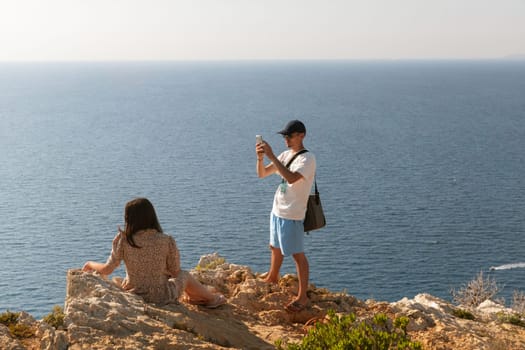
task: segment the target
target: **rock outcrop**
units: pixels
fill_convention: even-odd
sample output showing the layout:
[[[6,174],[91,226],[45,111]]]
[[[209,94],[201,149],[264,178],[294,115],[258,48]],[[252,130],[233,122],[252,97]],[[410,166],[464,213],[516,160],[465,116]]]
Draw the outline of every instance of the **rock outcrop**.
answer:
[[[408,333],[412,340],[419,340],[425,349],[460,349],[471,350],[525,349],[525,328],[501,321],[501,315],[512,313],[499,304],[487,302],[474,311],[474,321],[455,317],[457,308],[445,301],[427,294],[421,294],[412,299],[404,299],[395,303],[361,301],[344,293],[335,293],[310,285],[308,293],[311,303],[305,310],[294,314],[286,312],[283,306],[293,298],[297,289],[297,281],[294,275],[286,275],[275,285],[266,284],[247,267],[228,263],[215,254],[203,258],[192,274],[205,284],[224,294],[228,299],[228,304],[212,310],[182,302],[175,305],[159,306],[145,303],[140,297],[123,291],[112,282],[98,275],[75,270],[68,271],[64,329],[56,329],[41,321],[37,321],[27,314],[22,312],[19,322],[35,328],[35,336],[23,341],[13,338],[6,326],[0,325],[0,349],[7,349],[189,349],[272,349],[276,340],[287,342],[299,342],[314,321],[323,319],[330,308],[338,313],[355,313],[360,319],[371,318],[376,312],[382,312],[393,318],[403,315],[409,317]]]

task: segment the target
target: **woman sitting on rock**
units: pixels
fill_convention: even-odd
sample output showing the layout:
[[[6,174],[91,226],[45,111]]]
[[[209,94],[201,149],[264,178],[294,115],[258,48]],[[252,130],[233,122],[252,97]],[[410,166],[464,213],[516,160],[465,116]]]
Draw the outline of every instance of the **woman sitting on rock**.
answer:
[[[222,294],[213,293],[186,271],[180,269],[180,259],[179,252],[174,239],[170,236],[163,233],[152,204],[147,198],[137,198],[127,203],[125,209],[125,226],[124,230],[119,229],[117,234],[113,241],[112,251],[106,263],[87,261],[83,267],[83,271],[96,271],[103,275],[109,275],[124,261],[126,269],[126,276],[121,285],[123,289],[141,296],[147,302],[159,304],[177,303],[182,292],[186,292],[189,303],[202,305],[209,308],[215,308],[227,302]]]

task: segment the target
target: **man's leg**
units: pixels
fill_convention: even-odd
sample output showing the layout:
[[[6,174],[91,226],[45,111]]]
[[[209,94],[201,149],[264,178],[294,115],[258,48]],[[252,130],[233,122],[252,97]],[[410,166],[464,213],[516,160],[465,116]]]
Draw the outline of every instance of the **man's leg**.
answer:
[[[284,257],[282,253],[280,248],[276,248],[272,246],[270,246],[271,252],[271,259],[270,268],[267,277],[265,278],[265,282],[272,283],[277,283],[279,279],[279,273]]]
[[[308,301],[307,293],[309,274],[309,264],[305,254],[304,252],[300,253],[292,254],[296,264],[296,266],[299,284],[298,293],[297,298],[294,300],[302,305],[305,305]]]

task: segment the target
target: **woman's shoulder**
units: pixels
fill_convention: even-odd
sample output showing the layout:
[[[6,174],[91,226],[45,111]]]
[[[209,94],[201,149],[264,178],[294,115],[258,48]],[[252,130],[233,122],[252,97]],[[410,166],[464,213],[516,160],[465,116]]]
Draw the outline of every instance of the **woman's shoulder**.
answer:
[[[143,248],[153,248],[157,249],[160,247],[167,247],[175,243],[173,239],[170,235],[154,230],[142,230],[138,231],[134,238],[136,244]]]
[[[156,231],[155,233],[155,237],[158,239],[168,241],[174,241],[174,239],[170,234],[162,232]]]

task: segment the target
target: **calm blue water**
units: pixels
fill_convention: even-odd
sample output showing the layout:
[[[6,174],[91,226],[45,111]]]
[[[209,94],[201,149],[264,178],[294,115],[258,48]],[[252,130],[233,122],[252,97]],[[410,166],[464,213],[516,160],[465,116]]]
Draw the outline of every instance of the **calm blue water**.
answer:
[[[137,196],[147,196],[155,205],[164,230],[174,235],[181,251],[183,268],[193,269],[201,255],[217,251],[233,263],[249,265],[255,271],[265,272],[269,261],[267,224],[277,177],[258,179],[255,174],[254,136],[261,133],[277,152],[285,149],[282,139],[275,133],[290,119],[301,118],[309,129],[305,145],[318,156],[318,182],[328,222],[327,227],[306,237],[312,283],[336,291],[345,290],[356,297],[393,301],[425,291],[450,300],[449,288],[459,288],[483,269],[498,281],[508,302],[514,289],[525,290],[525,268],[501,269],[489,273],[489,267],[525,262],[525,62],[484,61],[304,62],[54,63],[0,64],[0,311],[24,309],[40,317],[64,302],[66,269],[81,267],[87,259],[106,261],[117,226],[123,223],[123,204]],[[286,260],[282,272],[296,272],[291,258]]]

